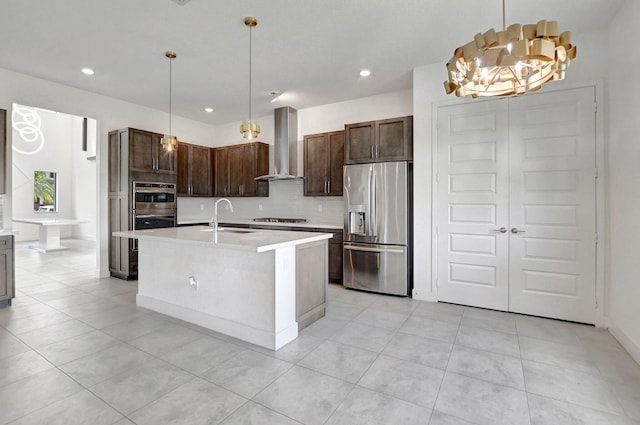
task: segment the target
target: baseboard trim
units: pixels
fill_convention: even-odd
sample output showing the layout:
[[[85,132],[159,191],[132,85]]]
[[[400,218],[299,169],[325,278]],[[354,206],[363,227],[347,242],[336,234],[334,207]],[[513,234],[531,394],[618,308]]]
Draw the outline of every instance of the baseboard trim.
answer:
[[[640,344],[627,335],[624,331],[610,321],[609,322],[609,331],[627,351],[636,362],[640,365]]]
[[[195,324],[245,341],[275,351],[297,338],[298,334],[298,323],[294,322],[287,328],[278,332],[259,329],[221,317],[188,308],[144,295],[138,293],[136,297],[136,302],[138,306]]]

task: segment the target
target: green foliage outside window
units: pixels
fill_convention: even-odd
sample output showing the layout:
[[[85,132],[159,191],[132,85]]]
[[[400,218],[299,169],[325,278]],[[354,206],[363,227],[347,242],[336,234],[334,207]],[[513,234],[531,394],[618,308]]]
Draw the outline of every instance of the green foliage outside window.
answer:
[[[56,190],[55,185],[56,177],[56,173],[41,171],[34,171],[34,211],[56,211]]]

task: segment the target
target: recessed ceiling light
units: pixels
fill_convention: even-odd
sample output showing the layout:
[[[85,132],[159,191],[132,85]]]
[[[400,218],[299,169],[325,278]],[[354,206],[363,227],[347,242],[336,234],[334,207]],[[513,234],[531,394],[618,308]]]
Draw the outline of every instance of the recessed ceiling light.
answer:
[[[372,72],[368,69],[364,69],[360,71],[360,76],[365,77],[369,76],[371,73]]]
[[[95,73],[93,69],[86,67],[84,68],[82,68],[81,71],[83,73],[86,75],[94,75],[94,73]]]
[[[211,113],[213,112],[213,108],[209,107],[205,108],[204,110],[206,111],[204,112]]]

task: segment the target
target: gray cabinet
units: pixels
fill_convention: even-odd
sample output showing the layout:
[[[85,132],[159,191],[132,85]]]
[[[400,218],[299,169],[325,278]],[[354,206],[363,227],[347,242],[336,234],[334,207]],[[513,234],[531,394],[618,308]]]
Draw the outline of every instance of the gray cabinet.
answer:
[[[15,297],[14,268],[14,239],[13,235],[7,235],[5,236],[0,236],[0,300],[7,300],[10,306],[11,304],[11,300]]]

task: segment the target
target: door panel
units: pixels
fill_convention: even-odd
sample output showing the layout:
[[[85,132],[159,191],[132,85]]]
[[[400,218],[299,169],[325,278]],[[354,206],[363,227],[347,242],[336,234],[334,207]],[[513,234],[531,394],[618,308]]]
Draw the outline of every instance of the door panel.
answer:
[[[223,147],[221,148],[215,148],[213,152],[214,172],[214,191],[213,195],[217,197],[228,195],[228,181],[229,177],[228,160],[228,148]]]
[[[406,296],[407,292],[407,248],[403,246],[344,243],[344,267],[343,284],[349,288]]]
[[[594,92],[592,87],[518,98],[510,100],[511,112],[511,164],[518,164],[511,167],[510,227],[525,233],[511,233],[510,292],[510,311],[588,323],[595,323],[595,157]]]
[[[227,150],[229,167],[228,174],[228,196],[237,196],[241,195],[241,185],[243,182],[243,154],[242,146],[238,145],[229,147]]]
[[[345,240],[349,241],[364,242],[374,242],[372,236],[370,211],[371,213],[371,198],[372,164],[355,164],[345,166],[344,171],[344,189],[343,194],[347,210],[345,217],[344,228],[348,230],[345,235]]]
[[[375,206],[370,215],[374,232],[372,241],[378,243],[404,245],[408,244],[407,201],[407,162],[388,162],[372,164],[373,173],[372,178],[372,200]]]
[[[212,177],[211,154],[210,148],[196,145],[190,147],[191,153],[190,159],[192,167],[190,171],[191,191],[191,195],[200,196],[212,196]]]
[[[438,108],[438,167],[437,268],[438,300],[587,323],[595,322],[596,205],[595,180],[595,99],[593,86],[495,101],[478,102]]]
[[[304,166],[304,196],[322,196],[326,195],[326,177],[328,166],[328,159],[329,161],[327,138],[326,134],[321,134],[304,136],[305,161]]]
[[[344,131],[336,132],[328,133],[329,153],[330,156],[328,174],[329,186],[327,195],[331,196],[343,196],[343,176],[344,154]]]
[[[508,305],[508,209],[507,102],[479,102],[440,108],[438,115],[438,270],[437,279],[439,300],[507,311]],[[504,234],[496,229],[503,228]]]

